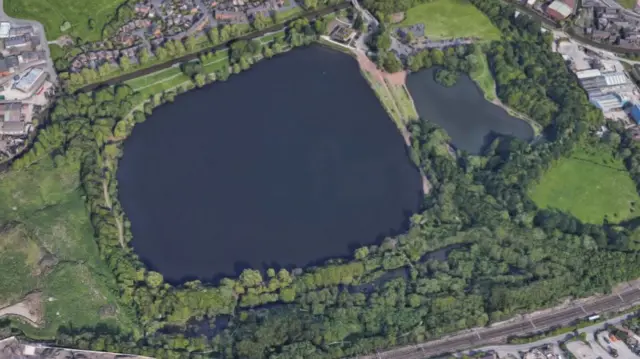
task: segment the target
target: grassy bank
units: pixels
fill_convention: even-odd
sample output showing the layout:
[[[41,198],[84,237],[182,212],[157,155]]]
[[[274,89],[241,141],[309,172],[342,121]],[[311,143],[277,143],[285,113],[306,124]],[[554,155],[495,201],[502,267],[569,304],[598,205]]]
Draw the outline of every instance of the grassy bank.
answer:
[[[578,147],[571,156],[558,160],[553,166],[529,192],[531,197],[538,206],[545,208],[554,208],[569,212],[581,220],[590,223],[602,223],[606,216],[611,222],[618,222],[633,217],[636,206],[640,201],[640,197],[637,192],[634,183],[621,160],[613,156],[610,149],[598,145]]]
[[[77,327],[94,325],[98,323],[117,324],[122,328],[131,328],[132,324],[127,315],[118,305],[115,296],[115,279],[107,266],[101,261],[79,184],[79,168],[75,165],[58,159],[55,163],[47,158],[33,165],[26,170],[8,172],[0,177],[3,185],[0,189],[0,246],[4,255],[0,258],[0,301],[4,306],[18,302],[27,293],[37,291],[42,292],[42,298],[44,326],[38,329],[23,325],[30,335],[37,337],[52,337],[60,326],[72,323]]]
[[[407,11],[404,20],[395,26],[399,27],[411,25],[420,23],[425,25],[425,36],[435,39],[442,39],[468,37],[476,37],[485,40],[495,40],[500,38],[500,31],[491,23],[489,19],[470,3],[466,0],[435,0],[412,8]]]
[[[63,35],[69,35],[80,38],[85,41],[97,41],[101,39],[101,30],[114,14],[118,6],[122,4],[125,0],[28,0],[4,0],[4,9],[9,16],[17,18],[35,20],[44,24],[47,40],[54,40]],[[62,32],[61,27],[66,21],[72,26],[66,31]],[[92,19],[92,25],[88,24]]]

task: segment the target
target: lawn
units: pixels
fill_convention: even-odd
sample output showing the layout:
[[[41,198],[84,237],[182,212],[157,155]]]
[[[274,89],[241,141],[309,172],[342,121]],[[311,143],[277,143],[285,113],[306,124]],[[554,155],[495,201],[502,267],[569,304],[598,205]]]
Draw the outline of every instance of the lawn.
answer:
[[[618,3],[624,7],[628,9],[633,9],[636,5],[636,0],[617,0]]]
[[[399,27],[421,23],[425,25],[425,35],[431,38],[438,39],[443,39],[469,37],[476,37],[486,40],[495,40],[500,38],[500,31],[491,23],[489,19],[466,0],[435,0],[412,8],[407,11],[405,19],[400,23],[394,26]]]
[[[8,15],[16,18],[31,19],[41,22],[45,28],[47,40],[54,40],[63,35],[70,35],[74,37],[79,37],[85,41],[96,41],[101,39],[101,33],[104,26],[115,13],[118,6],[122,4],[125,0],[8,0],[4,0],[4,9]],[[65,32],[61,31],[61,26],[66,20],[71,24],[71,28]],[[89,25],[89,18],[95,22],[92,29]]]
[[[544,175],[539,183],[531,188],[529,192],[531,197],[537,205],[543,208],[555,208],[569,212],[584,222],[595,223],[601,223],[606,216],[610,222],[618,222],[635,216],[634,210],[640,203],[640,199],[635,186],[621,160],[614,158],[609,149],[595,145],[577,149],[571,156],[561,159]]]
[[[495,81],[491,72],[489,68],[487,59],[485,55],[479,48],[475,55],[476,55],[478,59],[478,66],[475,70],[470,73],[470,76],[473,80],[483,92],[485,98],[489,101],[493,101],[496,97],[496,91],[495,93],[496,86]]]
[[[4,306],[17,302],[26,294],[33,291],[42,292],[44,301],[44,327],[39,329],[23,326],[30,334],[39,337],[53,337],[59,326],[71,324],[75,327],[94,326],[100,323],[117,324],[125,330],[132,327],[127,310],[119,305],[114,295],[117,291],[114,275],[101,260],[80,187],[78,165],[57,160],[54,166],[52,159],[46,158],[24,170],[10,171],[0,176],[3,185],[0,189],[0,270],[3,274],[0,278],[0,305]]]

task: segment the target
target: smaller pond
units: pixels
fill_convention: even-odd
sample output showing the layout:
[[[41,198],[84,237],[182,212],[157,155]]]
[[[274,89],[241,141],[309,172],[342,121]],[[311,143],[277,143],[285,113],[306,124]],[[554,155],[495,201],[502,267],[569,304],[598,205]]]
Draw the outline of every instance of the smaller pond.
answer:
[[[465,150],[472,154],[480,154],[485,146],[491,142],[496,136],[504,135],[511,136],[527,141],[532,140],[534,135],[532,127],[525,121],[511,116],[503,109],[487,101],[482,92],[473,81],[466,75],[461,75],[456,85],[448,88],[436,83],[434,79],[435,69],[429,69],[408,75],[407,86],[412,96],[419,114],[423,119],[434,122],[445,130],[451,138],[453,145],[458,149]]]

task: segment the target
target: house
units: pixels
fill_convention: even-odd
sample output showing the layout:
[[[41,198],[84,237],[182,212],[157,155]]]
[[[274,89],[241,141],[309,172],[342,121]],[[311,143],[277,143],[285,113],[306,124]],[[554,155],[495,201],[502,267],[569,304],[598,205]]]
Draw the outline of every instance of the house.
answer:
[[[246,16],[243,12],[220,10],[222,11],[215,11],[215,18],[216,20],[232,22],[233,23],[244,23],[248,22],[248,20]]]
[[[573,12],[573,8],[569,5],[563,1],[559,0],[554,0],[547,8],[547,14],[554,19],[558,21],[563,20],[570,16]]]
[[[33,28],[32,26],[20,26],[18,27],[11,27],[10,31],[9,32],[9,37],[15,37],[27,35],[31,35],[34,33]]]
[[[31,37],[27,35],[22,35],[24,36],[11,37],[7,38],[4,42],[5,48],[10,50],[13,49],[24,49],[29,48],[32,46]]]

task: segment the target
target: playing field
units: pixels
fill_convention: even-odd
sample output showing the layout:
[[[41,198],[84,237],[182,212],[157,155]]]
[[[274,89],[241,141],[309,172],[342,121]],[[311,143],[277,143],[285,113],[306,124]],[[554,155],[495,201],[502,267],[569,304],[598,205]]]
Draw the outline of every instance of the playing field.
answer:
[[[500,31],[491,23],[489,19],[466,0],[435,0],[412,8],[407,11],[405,19],[400,23],[394,26],[399,27],[421,23],[425,25],[425,35],[431,38],[440,39],[471,37],[475,37],[486,40],[492,40],[499,39],[500,35]]]
[[[122,4],[125,0],[4,0],[4,10],[10,17],[35,20],[42,23],[45,28],[47,40],[54,40],[63,35],[70,35],[75,38],[79,37],[85,41],[96,41],[101,39],[101,33],[104,26],[115,13],[118,6]],[[61,27],[66,20],[71,24],[70,30],[61,31]],[[90,27],[89,19],[94,21]]]
[[[640,212],[634,213],[634,208],[640,208],[640,197],[637,192],[635,185],[620,159],[615,159],[608,148],[595,147],[577,149],[570,157],[561,159],[542,177],[541,181],[530,190],[530,196],[538,206],[545,208],[554,208],[566,211],[583,221],[591,223],[601,223],[606,215],[610,222],[618,222],[635,216]]]

